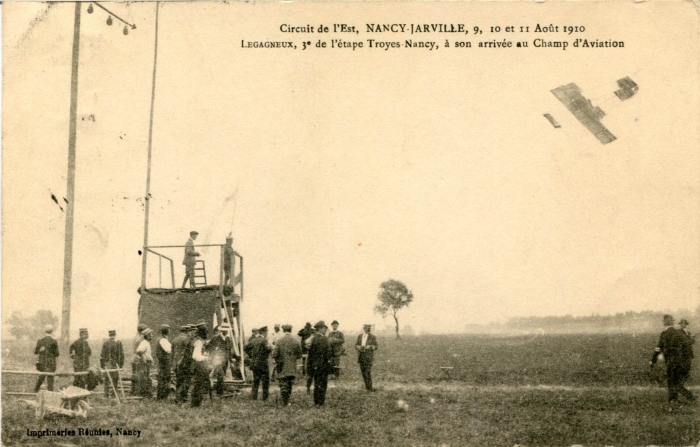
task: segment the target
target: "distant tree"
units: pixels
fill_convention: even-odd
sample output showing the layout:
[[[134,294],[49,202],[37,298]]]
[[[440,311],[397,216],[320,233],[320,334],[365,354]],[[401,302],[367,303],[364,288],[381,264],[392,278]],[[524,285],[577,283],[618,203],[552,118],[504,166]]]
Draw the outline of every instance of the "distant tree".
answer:
[[[378,301],[373,310],[384,318],[390,313],[394,319],[395,325],[396,338],[400,338],[399,323],[397,316],[398,311],[404,307],[409,305],[413,300],[413,295],[402,282],[391,279],[380,284],[380,290],[378,294]]]
[[[14,311],[6,322],[10,327],[9,333],[17,339],[25,339],[33,337],[40,337],[44,332],[44,327],[49,324],[55,327],[58,325],[58,317],[48,310],[39,310],[31,317],[24,317],[21,312]]]
[[[5,321],[10,327],[9,331],[12,336],[19,340],[26,339],[32,334],[31,325],[27,318],[24,317],[21,312],[16,311]]]

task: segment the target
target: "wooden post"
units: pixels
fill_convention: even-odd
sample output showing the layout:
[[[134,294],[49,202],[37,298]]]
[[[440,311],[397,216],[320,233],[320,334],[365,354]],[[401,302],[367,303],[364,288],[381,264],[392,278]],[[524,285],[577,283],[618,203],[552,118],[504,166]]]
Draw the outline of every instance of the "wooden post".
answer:
[[[67,353],[70,336],[70,319],[72,271],[73,230],[74,218],[76,151],[76,131],[79,57],[80,39],[80,24],[82,3],[76,1],[75,7],[71,73],[71,91],[69,117],[68,166],[67,181],[67,197],[65,233],[64,258],[63,296],[62,307],[61,334],[62,349]]]
[[[158,39],[159,7],[159,2],[156,2],[155,33],[154,56],[152,80],[151,103],[150,111],[148,144],[147,155],[147,177],[146,182],[145,209],[144,236],[142,266],[142,270],[141,293],[144,294],[146,289],[148,233],[149,225],[150,197],[151,164],[152,156],[152,146],[153,124],[155,94],[157,61]]]

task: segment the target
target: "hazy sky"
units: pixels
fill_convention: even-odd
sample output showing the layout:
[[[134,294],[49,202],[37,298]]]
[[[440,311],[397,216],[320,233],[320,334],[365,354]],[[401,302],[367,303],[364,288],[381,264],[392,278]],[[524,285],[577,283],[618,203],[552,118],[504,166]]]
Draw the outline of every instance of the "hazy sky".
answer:
[[[392,278],[404,281],[416,296],[413,305],[402,312],[402,322],[419,331],[460,332],[465,324],[505,320],[513,316],[612,313],[630,310],[692,308],[699,304],[700,180],[697,16],[689,3],[618,5],[589,5],[479,4],[175,4],[161,6],[153,148],[150,244],[184,245],[191,229],[201,232],[197,243],[222,243],[231,229],[246,266],[244,315],[247,326],[338,319],[344,329],[358,330],[363,322],[385,323],[372,310],[380,282]],[[106,5],[138,26],[125,37],[118,22],[107,27],[103,10],[82,14],[77,140],[78,144],[72,332],[85,325],[98,334],[114,327],[126,334],[134,333],[141,273],[147,138],[153,56],[154,4]],[[61,308],[65,215],[49,196],[65,196],[73,4],[3,4],[3,314],[49,308],[59,315]],[[356,24],[457,22],[486,29],[489,25],[583,24],[586,38],[625,40],[625,49],[502,49],[300,50],[242,49],[241,40],[302,40],[279,32],[279,24],[314,24]],[[602,121],[618,140],[602,146],[549,91],[572,81],[607,114]],[[640,87],[636,96],[622,103],[615,95],[616,80],[630,75]],[[500,34],[465,40],[557,38],[572,41],[576,36]],[[363,35],[309,35],[310,40],[337,38],[403,40],[412,36]],[[218,251],[202,251],[212,282],[217,282]],[[177,285],[183,280],[182,250],[163,251],[175,259]],[[555,130],[542,114],[550,112],[563,127]],[[157,269],[151,265],[149,284],[158,285]],[[431,35],[440,45],[455,36]]]

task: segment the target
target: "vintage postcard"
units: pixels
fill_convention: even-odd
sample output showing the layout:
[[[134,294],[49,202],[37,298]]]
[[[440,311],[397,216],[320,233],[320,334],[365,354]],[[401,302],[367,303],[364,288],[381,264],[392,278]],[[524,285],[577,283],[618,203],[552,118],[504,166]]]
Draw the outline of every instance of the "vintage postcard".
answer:
[[[619,2],[3,2],[2,19],[2,445],[239,445],[243,446],[696,445],[700,442],[700,371],[692,353],[700,315],[700,30],[697,2],[675,1]]]

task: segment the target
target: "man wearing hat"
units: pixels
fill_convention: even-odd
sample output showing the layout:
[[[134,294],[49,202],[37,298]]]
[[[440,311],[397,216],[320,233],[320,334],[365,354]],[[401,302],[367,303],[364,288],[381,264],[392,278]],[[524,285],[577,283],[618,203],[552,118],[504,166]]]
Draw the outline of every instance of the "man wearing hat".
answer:
[[[378,348],[378,344],[375,336],[371,332],[371,325],[366,323],[363,327],[363,333],[358,336],[355,347],[358,352],[358,360],[365,385],[367,391],[375,391],[372,384],[371,368],[373,363],[374,353]]]
[[[156,347],[156,357],[158,361],[157,390],[157,400],[167,399],[170,391],[171,373],[172,346],[168,338],[170,327],[168,324],[161,324],[160,328],[161,332],[161,336],[158,341]]]
[[[340,374],[340,358],[345,353],[344,342],[344,334],[338,330],[339,323],[336,319],[331,324],[332,330],[328,334],[328,338],[331,349],[333,372],[336,379],[338,379]]]
[[[313,329],[311,323],[307,322],[305,325],[297,334],[301,339],[302,357],[303,361],[302,366],[302,375],[308,375],[307,367],[308,365],[308,348],[305,342],[313,333]]]
[[[192,326],[188,324],[180,326],[180,334],[174,340],[172,344],[173,357],[171,365],[175,374],[176,380],[176,402],[182,402],[186,401],[189,387],[191,372],[191,351],[188,357],[188,346],[193,335]]]
[[[682,319],[679,321],[680,331],[684,335],[689,339],[691,339],[690,344],[694,343],[694,339],[695,337],[691,335],[690,331],[687,328],[688,325],[689,327],[689,323],[686,319]]]
[[[251,332],[251,336],[249,338],[247,343],[249,343],[255,338],[258,336],[258,329],[256,328],[252,328]]]
[[[87,372],[90,366],[91,349],[88,343],[88,330],[82,327],[79,331],[80,337],[70,345],[69,355],[73,361],[74,372]],[[77,387],[87,388],[87,375],[75,375],[73,385]]]
[[[297,362],[302,356],[300,343],[292,337],[291,333],[292,329],[291,325],[286,324],[282,326],[283,335],[277,339],[272,355],[275,362],[276,374],[280,389],[281,398],[284,405],[290,405],[289,401],[291,396],[293,384],[296,374],[296,366]]]
[[[269,394],[269,387],[270,377],[268,360],[272,349],[269,344],[267,338],[267,334],[268,330],[266,326],[258,329],[258,335],[250,340],[245,348],[245,352],[250,359],[250,368],[253,373],[253,381],[251,393],[252,400],[257,400],[259,387],[262,385],[262,400],[267,401]]]
[[[328,375],[333,371],[331,349],[326,333],[328,329],[323,319],[314,325],[316,332],[313,337],[308,353],[308,374],[312,374],[314,385],[314,406],[323,406],[325,402],[325,398],[327,387]]]
[[[124,365],[124,352],[122,342],[116,340],[116,330],[109,330],[108,333],[109,338],[103,343],[100,358],[100,367],[103,369],[121,369]],[[109,397],[113,386],[115,390],[119,379],[118,371],[105,373],[104,386],[105,397]]]
[[[190,281],[190,287],[193,288],[195,287],[195,273],[196,257],[200,256],[199,252],[195,251],[194,246],[194,241],[198,237],[198,232],[194,231],[190,231],[190,237],[186,243],[184,254],[184,258],[182,264],[185,265],[186,273],[183,281],[182,288],[185,288],[188,278]]]
[[[230,330],[230,326],[226,323],[222,323],[214,328],[214,332],[212,338],[207,346],[209,361],[212,371],[211,375],[214,382],[214,389],[219,397],[223,396],[224,390],[224,380],[232,350],[232,340],[224,334]]]
[[[134,359],[135,369],[135,377],[137,378],[138,388],[136,391],[136,395],[146,398],[152,398],[152,383],[150,377],[150,371],[153,361],[151,346],[152,335],[152,331],[149,327],[142,331],[143,339],[136,351],[136,355]]]
[[[138,381],[138,375],[136,369],[136,359],[137,357],[136,352],[144,338],[142,332],[148,327],[144,324],[140,322],[137,326],[137,334],[133,341],[133,345],[132,372],[132,381],[131,379],[132,388],[131,389],[132,395],[136,396],[140,395],[140,385]]]
[[[200,406],[205,393],[209,392],[210,388],[209,371],[208,359],[206,355],[205,350],[207,335],[207,327],[204,321],[197,323],[195,335],[193,339],[191,356],[192,360],[192,378],[193,384],[191,406],[196,407]]]
[[[224,284],[229,284],[233,270],[235,266],[235,257],[236,253],[232,246],[233,242],[233,238],[230,232],[226,239],[226,243],[224,247],[224,267],[225,280]],[[236,286],[235,282],[233,285]]]
[[[276,344],[277,339],[281,337],[280,328],[281,328],[280,324],[274,324],[274,331],[270,334],[269,338],[269,342],[270,346],[273,350]],[[271,376],[271,381],[275,382],[276,378],[276,370],[274,358],[273,358],[270,376]]]
[[[687,354],[685,336],[681,331],[674,328],[674,320],[672,316],[667,314],[663,316],[663,321],[666,328],[661,334],[658,344],[651,359],[650,368],[655,364],[659,355],[663,354],[666,363],[668,396],[669,403],[677,402],[679,394],[683,395],[687,400],[691,401],[695,400],[693,394],[683,386],[686,379],[689,373],[692,361]]]
[[[37,341],[34,354],[38,356],[36,363],[36,369],[41,372],[47,372],[52,373],[56,371],[56,359],[59,355],[58,344],[56,340],[52,337],[53,329],[53,325],[46,325],[44,328],[45,336]],[[45,377],[47,381],[47,389],[52,392],[54,388],[54,375],[38,375],[34,393],[38,393]]]

